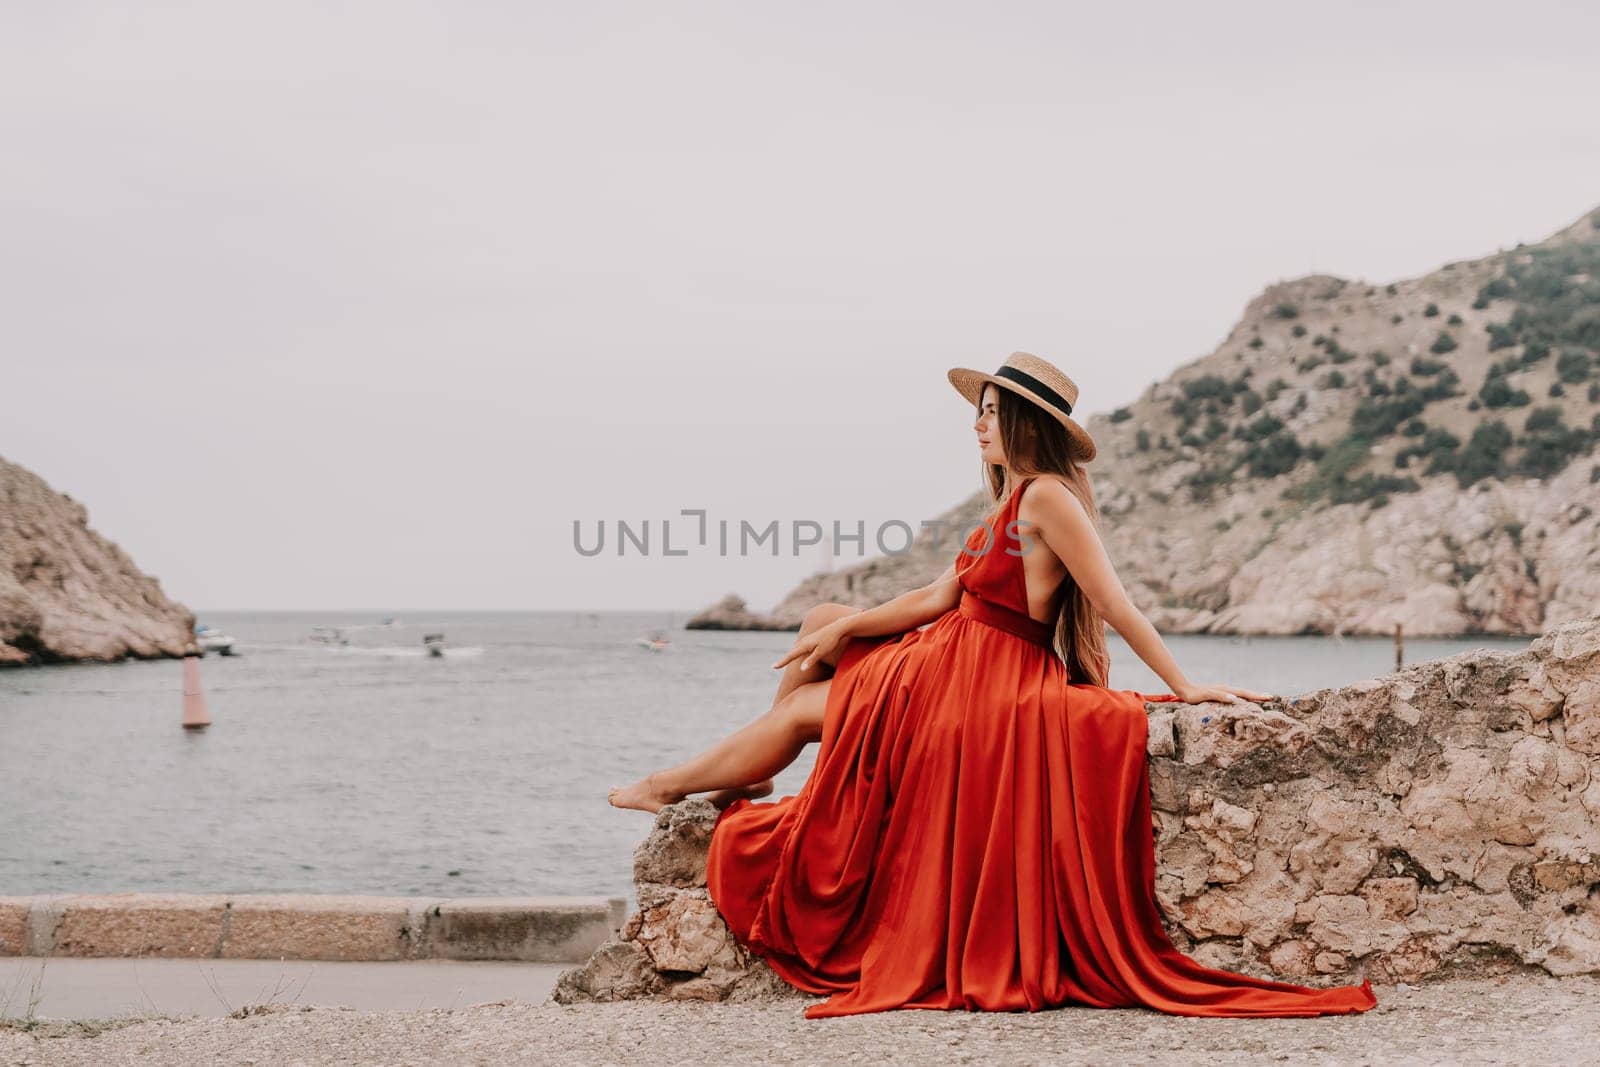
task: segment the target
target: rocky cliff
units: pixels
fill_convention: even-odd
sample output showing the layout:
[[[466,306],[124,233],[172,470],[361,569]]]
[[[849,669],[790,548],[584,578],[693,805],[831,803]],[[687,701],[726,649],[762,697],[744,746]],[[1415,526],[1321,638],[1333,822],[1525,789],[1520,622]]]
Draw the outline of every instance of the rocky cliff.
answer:
[[[1148,387],[1132,405],[1087,419],[1101,454],[1090,464],[1108,553],[1136,604],[1164,632],[1389,634],[1398,622],[1411,635],[1479,633],[1531,634],[1593,614],[1600,601],[1600,241],[1600,210],[1538,243],[1447,266],[1422,277],[1382,285],[1319,275],[1272,285],[1252,301],[1218,348]],[[765,618],[793,628],[810,606],[827,599],[868,607],[935,578],[957,551],[947,534],[943,544],[814,576],[790,593]],[[972,521],[982,512],[976,495],[943,517]]]
[[[1154,889],[1168,934],[1179,947],[1209,966],[1315,984],[1373,980],[1418,982],[1440,977],[1528,969],[1555,975],[1600,973],[1600,620],[1556,627],[1521,653],[1474,650],[1363,682],[1259,706],[1151,704],[1148,736],[1157,872]],[[790,990],[734,942],[704,888],[704,859],[716,810],[693,799],[663,810],[634,858],[640,910],[585,965],[561,976],[555,996],[564,1001],[656,996],[723,1000]]]
[[[157,580],[143,574],[120,548],[89,527],[86,509],[71,497],[54,491],[34,473],[0,459],[0,665],[176,656],[194,648],[192,612],[164,596]]]

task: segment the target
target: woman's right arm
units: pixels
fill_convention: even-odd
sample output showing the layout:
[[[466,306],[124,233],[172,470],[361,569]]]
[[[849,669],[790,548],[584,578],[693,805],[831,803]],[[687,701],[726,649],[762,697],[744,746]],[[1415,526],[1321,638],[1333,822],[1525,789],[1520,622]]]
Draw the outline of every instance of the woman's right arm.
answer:
[[[927,585],[910,591],[883,604],[842,617],[835,622],[844,636],[875,636],[900,633],[914,629],[939,617],[956,606],[960,595],[960,587],[953,563],[946,571]]]
[[[953,565],[933,581],[876,607],[845,615],[799,638],[792,649],[772,665],[779,669],[794,660],[800,660],[802,670],[807,669],[815,658],[828,655],[835,647],[855,636],[865,637],[900,633],[914,629],[943,615],[958,603],[961,590]]]

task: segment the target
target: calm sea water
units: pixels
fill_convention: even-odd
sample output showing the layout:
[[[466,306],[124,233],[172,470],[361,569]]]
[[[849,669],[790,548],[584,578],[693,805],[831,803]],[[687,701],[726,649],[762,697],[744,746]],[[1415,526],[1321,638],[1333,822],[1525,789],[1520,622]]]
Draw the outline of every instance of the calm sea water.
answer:
[[[364,614],[215,613],[200,618],[238,637],[240,656],[204,658],[202,680],[214,724],[200,733],[181,729],[182,666],[174,660],[0,671],[0,894],[159,891],[271,892],[284,891],[440,895],[631,894],[631,851],[650,826],[649,815],[609,808],[605,789],[684,758],[768,708],[779,675],[769,664],[793,643],[793,634],[672,631],[670,649],[652,653],[637,639],[670,621],[666,613],[426,613],[386,629]],[[1388,639],[1174,637],[1167,642],[1189,677],[1290,695],[1379,675],[1393,668]],[[1163,693],[1165,686],[1114,637],[1111,687]],[[1478,647],[1523,649],[1527,639],[1409,640],[1408,663]],[[347,626],[348,648],[318,647],[305,640],[314,626]],[[796,792],[810,768],[814,745],[777,781],[779,794]],[[441,660],[422,655],[422,634],[445,632],[452,652]]]

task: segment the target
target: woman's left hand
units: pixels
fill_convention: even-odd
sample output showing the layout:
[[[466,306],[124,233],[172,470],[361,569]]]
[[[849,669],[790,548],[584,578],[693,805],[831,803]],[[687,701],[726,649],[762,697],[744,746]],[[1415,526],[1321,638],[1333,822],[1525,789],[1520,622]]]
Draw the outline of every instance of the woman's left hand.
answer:
[[[1273,695],[1242,688],[1223,685],[1199,685],[1191,684],[1173,691],[1181,701],[1192,704],[1206,702],[1239,703],[1241,698],[1258,702],[1275,699]]]
[[[781,659],[772,665],[774,669],[780,668],[798,658],[801,659],[801,671],[831,654],[844,638],[842,627],[836,622],[828,624],[798,638],[794,646]]]

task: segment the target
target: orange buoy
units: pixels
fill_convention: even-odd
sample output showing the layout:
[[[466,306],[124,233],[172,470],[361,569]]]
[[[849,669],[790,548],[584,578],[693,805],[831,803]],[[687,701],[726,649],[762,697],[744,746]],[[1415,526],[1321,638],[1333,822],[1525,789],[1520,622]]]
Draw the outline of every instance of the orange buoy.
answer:
[[[203,729],[212,722],[207,709],[201,687],[198,655],[185,655],[184,661],[183,719],[182,724],[185,729]]]

